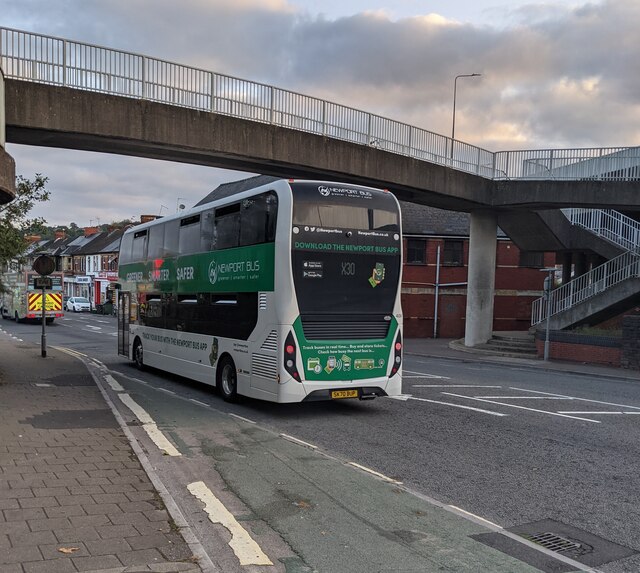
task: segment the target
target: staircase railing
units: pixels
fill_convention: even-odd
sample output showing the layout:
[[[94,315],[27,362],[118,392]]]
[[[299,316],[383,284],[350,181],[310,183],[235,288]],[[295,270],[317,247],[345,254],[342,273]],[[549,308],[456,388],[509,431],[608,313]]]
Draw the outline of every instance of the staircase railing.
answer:
[[[633,219],[617,211],[612,210],[570,208],[561,210],[572,224],[582,227],[599,236],[617,245],[626,250],[640,252],[640,223]]]
[[[572,280],[568,283],[550,292],[548,302],[544,296],[534,301],[532,305],[532,326],[543,322],[547,317],[551,317],[603,292],[613,286],[631,278],[640,277],[640,256],[629,251]]]

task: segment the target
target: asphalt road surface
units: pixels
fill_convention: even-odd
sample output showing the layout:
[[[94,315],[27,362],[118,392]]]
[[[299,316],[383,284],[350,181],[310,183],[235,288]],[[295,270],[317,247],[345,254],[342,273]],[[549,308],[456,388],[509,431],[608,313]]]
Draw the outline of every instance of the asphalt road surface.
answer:
[[[368,512],[373,531],[392,513],[397,521],[393,535],[411,537],[420,527],[407,522],[407,512],[422,513],[411,506],[415,500],[435,506],[452,506],[495,525],[515,533],[533,535],[551,532],[560,543],[575,543],[563,554],[607,573],[640,572],[640,462],[640,385],[629,380],[590,376],[474,361],[405,356],[402,398],[281,405],[246,400],[234,405],[225,403],[211,388],[156,371],[140,372],[116,352],[116,318],[89,314],[68,314],[46,330],[48,345],[70,349],[98,360],[190,460],[158,471],[165,483],[205,475],[233,495],[235,502],[245,504],[248,520],[266,515],[265,541],[289,571],[419,571],[430,552],[406,551],[417,546],[414,538],[395,556],[397,569],[384,564],[377,551],[390,551],[390,547],[368,547],[366,539],[356,539],[352,546],[338,551],[324,537],[339,537],[338,530],[352,531],[350,497],[360,514]],[[357,464],[381,473],[387,480],[357,487],[333,467],[309,465],[316,450],[338,463]],[[0,326],[11,336],[40,345],[40,326],[4,321]],[[305,509],[313,509],[317,528],[295,528]],[[403,483],[392,503],[379,488],[396,482]],[[435,571],[484,571],[489,569],[462,567],[452,558],[451,565]],[[197,515],[189,506],[189,494],[174,494],[187,515]],[[273,458],[286,465],[287,477],[278,474],[283,468],[270,465]],[[283,434],[294,439],[276,447],[273,440]],[[279,479],[296,488],[292,500]],[[255,461],[264,451],[272,452],[269,460]],[[316,489],[304,495],[304,488],[312,481]],[[283,511],[282,496],[288,500],[290,512]],[[295,439],[306,443],[301,456]],[[533,571],[546,569],[508,569],[504,571]],[[370,495],[363,495],[362,488],[371,487]],[[317,487],[325,488],[318,498]]]

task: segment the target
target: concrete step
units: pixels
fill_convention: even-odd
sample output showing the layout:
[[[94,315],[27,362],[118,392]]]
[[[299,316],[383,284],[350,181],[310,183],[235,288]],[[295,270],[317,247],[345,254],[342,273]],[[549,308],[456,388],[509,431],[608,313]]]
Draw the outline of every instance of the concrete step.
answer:
[[[536,348],[534,340],[509,340],[492,338],[487,343],[487,345],[500,349],[527,352],[535,352]]]
[[[484,344],[475,346],[471,348],[464,346],[464,339],[450,341],[449,347],[453,349],[465,352],[487,355],[533,360],[537,360],[538,358],[535,348],[531,350],[521,351],[511,348],[502,347],[490,344]]]

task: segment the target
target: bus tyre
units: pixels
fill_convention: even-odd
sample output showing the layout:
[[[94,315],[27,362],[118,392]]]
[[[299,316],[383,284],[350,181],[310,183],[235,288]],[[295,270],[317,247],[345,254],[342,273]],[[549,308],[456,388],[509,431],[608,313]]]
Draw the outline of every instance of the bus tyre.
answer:
[[[225,401],[230,402],[235,402],[238,400],[237,389],[237,372],[233,361],[230,357],[226,356],[221,358],[217,371],[217,388]]]
[[[134,343],[133,354],[133,359],[136,366],[139,370],[144,370],[143,351],[143,345],[139,339]]]

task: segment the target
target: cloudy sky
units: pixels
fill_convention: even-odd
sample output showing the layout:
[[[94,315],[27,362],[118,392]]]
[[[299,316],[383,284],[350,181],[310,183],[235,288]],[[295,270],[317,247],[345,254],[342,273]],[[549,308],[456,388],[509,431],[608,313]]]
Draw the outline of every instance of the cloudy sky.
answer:
[[[459,74],[480,73],[482,77],[459,80],[456,107],[456,138],[490,150],[640,145],[640,1],[634,0],[271,0],[0,0],[1,25],[131,51],[285,88],[403,121],[450,136],[454,77]],[[48,176],[52,201],[34,212],[54,224],[76,223],[81,226],[139,216],[143,213],[174,213],[179,203],[191,206],[220,183],[243,177],[243,173],[125,157],[8,144],[8,150],[16,160],[17,173],[30,178],[37,172]]]

